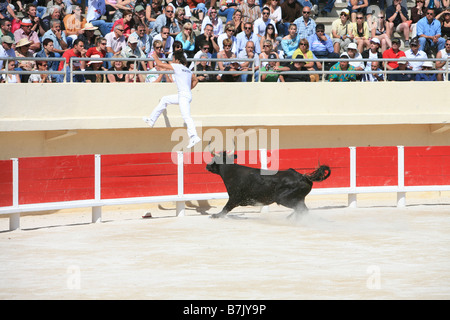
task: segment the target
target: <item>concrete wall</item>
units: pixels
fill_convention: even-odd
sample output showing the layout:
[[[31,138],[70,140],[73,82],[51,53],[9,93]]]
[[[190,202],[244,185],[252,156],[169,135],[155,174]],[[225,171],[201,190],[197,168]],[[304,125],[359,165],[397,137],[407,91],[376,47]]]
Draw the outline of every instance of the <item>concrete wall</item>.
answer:
[[[227,129],[243,129],[246,134],[259,133],[258,129],[279,129],[279,148],[370,146],[404,145],[409,146],[432,145],[450,145],[450,84],[446,82],[423,83],[417,82],[404,83],[390,82],[383,83],[215,83],[200,84],[193,90],[192,116],[209,142],[212,127],[225,134]],[[177,93],[175,84],[1,84],[0,89],[2,103],[0,110],[0,160],[13,157],[82,154],[102,154],[156,152],[172,151],[174,147],[184,144],[185,132],[178,106],[170,106],[166,114],[160,117],[154,129],[147,128],[141,117],[149,114],[162,95]]]

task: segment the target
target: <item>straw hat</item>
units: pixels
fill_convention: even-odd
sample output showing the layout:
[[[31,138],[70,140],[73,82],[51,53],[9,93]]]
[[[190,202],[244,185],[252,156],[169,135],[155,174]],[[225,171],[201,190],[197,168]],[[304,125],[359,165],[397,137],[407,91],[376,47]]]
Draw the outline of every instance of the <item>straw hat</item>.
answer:
[[[26,45],[31,44],[31,40],[30,42],[27,38],[23,38],[19,40],[16,44],[16,48],[18,48]]]
[[[98,27],[96,27],[91,23],[86,23],[84,28],[81,30],[85,31],[89,31],[89,30],[93,31],[98,29]]]

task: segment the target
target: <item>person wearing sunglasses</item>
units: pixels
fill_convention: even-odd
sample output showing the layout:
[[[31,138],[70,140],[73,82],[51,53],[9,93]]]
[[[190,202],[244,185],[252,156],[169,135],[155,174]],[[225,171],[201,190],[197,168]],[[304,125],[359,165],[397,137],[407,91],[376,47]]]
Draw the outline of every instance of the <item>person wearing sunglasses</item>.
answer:
[[[194,122],[190,114],[190,104],[192,100],[192,95],[191,91],[198,83],[197,77],[186,67],[187,61],[182,51],[175,51],[173,55],[173,60],[169,63],[164,63],[159,59],[158,55],[155,51],[152,56],[154,58],[156,66],[163,71],[173,71],[174,82],[176,83],[178,89],[178,93],[173,95],[163,96],[158,104],[154,109],[149,117],[144,117],[143,120],[152,128],[161,114],[166,109],[169,104],[178,104],[184,121],[187,127],[187,131],[189,138],[189,142],[186,148],[191,148],[198,143],[201,142],[201,138],[198,136]]]
[[[277,35],[278,31],[277,31],[275,22],[271,19],[269,18],[270,14],[270,10],[267,6],[262,9],[262,16],[256,20],[255,21],[253,25],[254,25],[254,31],[257,35],[260,38],[264,36],[266,29],[266,27],[270,24],[274,27],[275,33],[275,38]]]
[[[332,22],[332,39],[334,51],[337,54],[339,54],[341,50],[346,51],[349,44],[353,42],[354,36],[352,30],[351,23],[349,19],[350,15],[350,11],[347,9],[343,9],[340,13],[340,17]]]
[[[178,23],[177,19],[175,19],[175,11],[174,6],[170,4],[165,7],[164,12],[164,13],[158,16],[155,21],[153,31],[152,29],[151,35],[153,38],[162,31],[162,27],[166,26],[169,27],[170,34],[172,37],[176,36],[180,31],[181,33],[181,27]]]
[[[297,27],[299,38],[302,39],[307,38],[315,33],[316,27],[316,23],[311,17],[311,8],[306,6],[302,8],[302,16],[298,18],[293,22]]]
[[[450,55],[450,38],[446,40],[445,44],[445,48],[437,52],[436,59],[444,59],[440,61],[436,61],[436,69],[439,70],[448,70],[449,66],[448,65],[448,58]],[[444,77],[444,75],[443,74],[439,74],[438,73],[437,78],[439,81],[443,81]],[[450,76],[449,74],[448,80],[450,80]]]
[[[417,34],[419,41],[420,46],[420,50],[425,51],[425,52],[430,49],[434,49],[438,51],[444,49],[446,40],[441,36],[441,24],[439,20],[435,19],[435,9],[429,8],[426,11],[426,16],[417,22]]]
[[[408,13],[408,9],[401,5],[401,0],[394,0],[391,6],[387,7],[386,12],[386,19],[388,23],[388,30],[387,28],[389,38],[393,39],[392,38],[393,33],[397,32],[404,35],[405,41],[405,47],[409,47],[409,43],[410,29],[408,21],[409,20]]]
[[[247,42],[252,40],[255,45],[255,52],[259,55],[261,52],[260,42],[260,38],[253,32],[253,24],[250,22],[245,22],[244,25],[244,31],[240,33],[236,36],[237,42],[237,51],[238,55],[241,51],[245,51],[245,47]]]

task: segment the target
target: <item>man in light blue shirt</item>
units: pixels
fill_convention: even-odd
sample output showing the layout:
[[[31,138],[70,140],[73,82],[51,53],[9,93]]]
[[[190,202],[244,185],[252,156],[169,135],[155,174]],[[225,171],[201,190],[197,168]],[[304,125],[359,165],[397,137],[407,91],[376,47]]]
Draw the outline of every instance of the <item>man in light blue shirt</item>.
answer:
[[[421,19],[417,22],[417,35],[419,38],[420,50],[425,51],[427,45],[430,47],[437,47],[438,51],[443,49],[445,46],[445,39],[441,37],[441,23],[435,19],[435,9],[431,8],[427,8],[425,17]]]
[[[325,32],[325,26],[319,22],[316,27],[316,32],[307,39],[309,43],[309,48],[314,54],[318,58],[336,58],[340,56],[334,51],[333,43],[331,39]]]
[[[307,6],[304,6],[302,10],[302,16],[296,19],[293,23],[297,26],[297,30],[299,37],[299,39],[306,39],[315,33],[316,25],[315,21],[310,17],[311,15],[311,8]]]
[[[253,41],[253,42],[255,46],[255,51],[258,55],[261,53],[260,42],[260,38],[254,33],[253,32],[253,24],[247,21],[244,25],[244,31],[240,32],[236,37],[237,45],[236,44],[237,49],[237,53],[238,55],[241,51],[245,51],[245,48],[248,41]]]
[[[145,26],[141,24],[138,24],[136,30],[133,34],[129,35],[136,37],[138,40],[138,47],[147,55],[148,55],[151,49],[151,45],[153,42],[153,38],[149,35],[145,33]]]
[[[46,39],[49,39],[53,41],[53,52],[59,54],[59,56],[63,56],[61,55],[68,49],[67,40],[66,36],[64,31],[61,31],[61,24],[60,20],[56,19],[52,19],[50,22],[50,29],[46,32],[44,34],[42,38],[42,41]]]

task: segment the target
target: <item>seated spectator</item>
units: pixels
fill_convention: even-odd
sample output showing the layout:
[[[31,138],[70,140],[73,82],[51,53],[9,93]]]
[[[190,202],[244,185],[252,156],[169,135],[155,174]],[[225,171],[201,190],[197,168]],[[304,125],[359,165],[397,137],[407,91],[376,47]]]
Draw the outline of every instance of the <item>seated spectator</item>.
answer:
[[[30,45],[28,50],[30,50],[33,54],[39,51],[40,51],[41,44],[37,33],[36,32],[31,30],[32,24],[31,20],[27,18],[23,18],[20,24],[21,27],[14,32],[14,38],[17,44],[21,39],[27,39]]]
[[[120,55],[125,58],[145,58],[145,54],[144,53],[138,46],[138,40],[135,36],[130,36],[128,39],[127,44],[122,50]],[[136,63],[139,67],[139,70],[146,70],[145,61],[140,61]]]
[[[13,74],[9,73],[11,74],[1,74],[0,77],[0,83],[6,83],[4,82],[11,83],[21,83],[21,79],[19,75],[17,74]],[[6,67],[8,71],[15,70],[16,66],[16,61],[12,60],[9,60],[7,64],[5,62],[3,65],[1,69],[1,70],[5,71],[6,69]]]
[[[437,81],[437,77],[436,73],[419,73],[415,75],[415,81]],[[433,65],[431,61],[425,61],[422,66],[422,70],[429,71],[430,71],[433,69]]]
[[[208,12],[208,15],[203,19],[201,29],[201,33],[204,33],[205,26],[209,24],[213,25],[213,33],[217,38],[222,32],[223,34],[223,24],[222,20],[218,18],[217,9],[213,7],[211,7]]]
[[[233,19],[233,15],[238,6],[240,2],[241,1],[235,0],[220,0],[219,10],[218,15],[226,17],[226,23],[227,23]]]
[[[210,51],[210,46],[208,42],[206,41],[204,41],[201,47],[201,51],[200,49],[194,56],[194,59],[199,59],[203,56],[206,56],[208,60],[209,59],[212,58],[212,54],[208,51]],[[192,71],[197,64],[198,67],[199,62],[200,61],[192,61],[190,66],[189,67]],[[211,66],[209,62],[207,62],[208,66]]]
[[[360,13],[364,16],[368,14],[367,9],[369,5],[369,1],[367,0],[348,0],[347,2],[348,6],[347,9],[349,10],[351,17],[351,22],[355,23],[356,21],[357,23],[357,17],[358,13]]]
[[[61,22],[58,20],[54,19],[49,22],[51,23],[50,24],[51,28],[46,32],[42,38],[43,40],[47,39],[51,39],[53,42],[53,52],[58,55],[57,56],[57,57],[61,57],[64,52],[68,49],[67,39],[64,31],[61,30]]]
[[[300,39],[297,33],[297,27],[295,24],[291,24],[289,28],[289,34],[282,39],[281,44],[282,48],[284,52],[284,58],[289,59],[291,59],[294,52],[298,47],[298,46]]]
[[[426,16],[426,7],[424,6],[425,0],[416,0],[415,6],[411,9],[411,17],[410,34],[411,38],[412,38],[416,37],[417,33],[416,26],[417,28],[417,23],[418,21]]]
[[[113,23],[111,22],[107,22],[101,18],[106,14],[106,6],[104,0],[88,0],[88,9],[86,17],[87,22],[90,23],[94,26],[98,27],[103,37],[105,37],[110,31],[112,27]]]
[[[340,56],[334,50],[332,41],[329,36],[325,34],[325,28],[323,24],[317,24],[316,33],[307,39],[311,50],[314,55],[319,59],[324,58],[337,58]],[[330,63],[326,63],[325,68],[327,71],[330,67]]]
[[[187,18],[185,14],[186,13],[184,8],[182,7],[177,7],[175,11],[175,18],[178,22],[179,27],[180,26],[185,26],[183,25],[190,22],[194,31],[194,27],[192,21]],[[175,35],[174,37],[178,36],[183,30],[183,28],[181,28],[180,32]],[[185,1],[183,0],[175,0],[175,4],[178,1]]]
[[[299,47],[298,48],[293,54],[292,58],[294,59],[298,57],[298,56],[302,56],[305,59],[316,59],[316,58],[312,51],[309,50],[309,43],[307,39],[301,39],[299,43]],[[317,62],[313,61],[309,61],[305,63],[305,67],[310,71],[314,71],[321,70],[322,68],[322,63],[318,61]],[[318,73],[311,73],[310,76],[311,82],[315,82],[319,81],[320,77]]]
[[[28,81],[30,83],[53,83],[52,78],[50,74],[44,73],[46,74],[31,74]],[[48,65],[47,61],[36,61],[37,69],[37,71],[39,71],[43,72],[48,71]]]
[[[72,79],[70,79],[70,59],[73,57],[81,57],[85,58],[87,50],[84,47],[84,43],[80,39],[76,39],[73,44],[73,48],[66,50],[62,56],[65,60],[66,64],[66,81],[69,82],[73,81],[74,82],[85,82],[84,75],[81,74],[73,75]],[[85,61],[74,60],[72,64],[72,70],[77,71],[85,69]],[[58,70],[60,71],[64,69],[64,61],[61,61]]]
[[[151,35],[154,28],[154,27],[156,19],[162,12],[162,0],[153,0],[150,5],[151,6],[147,5],[146,8],[146,13],[145,13],[147,21],[148,21],[147,26],[149,30],[149,31]]]
[[[107,74],[107,81],[108,83],[117,82],[125,82],[125,74],[124,74],[120,72],[125,71],[124,65],[124,61],[122,60],[115,60],[117,61],[112,61],[112,67],[107,70],[109,71],[113,71],[116,73]],[[117,54],[112,57],[114,58],[122,58],[122,56],[118,54]]]
[[[104,62],[99,59],[103,58],[98,54],[94,54],[89,57],[93,59],[95,59],[87,62],[86,71],[102,71],[101,67],[102,67],[103,63]],[[86,83],[100,83],[105,82],[105,75],[103,74],[86,74],[84,75]],[[94,60],[97,59],[99,60]]]
[[[45,31],[41,23],[41,19],[42,15],[38,15],[37,11],[38,7],[34,4],[29,2],[26,6],[26,13],[24,14],[24,18],[26,18],[30,19],[33,25],[32,24],[31,30],[36,32],[41,38],[45,32]],[[46,11],[45,7],[39,7],[42,8]]]
[[[393,0],[393,4],[386,9],[386,17],[388,24],[388,34],[389,38],[392,38],[393,32],[403,33],[405,40],[405,47],[409,47],[409,40],[410,30],[408,20],[409,20],[408,15],[408,9],[401,5],[401,0]]]
[[[207,13],[207,9],[204,0],[187,0],[188,5],[192,14],[196,17],[197,17],[200,22],[202,22],[204,18]]]
[[[86,55],[88,57],[92,57],[93,55],[97,55],[101,58],[105,58],[106,56],[107,51],[106,50],[107,41],[105,38],[101,37],[97,37],[95,41],[95,46],[88,49]]]
[[[173,49],[174,38],[170,35],[170,28],[166,26],[161,27],[161,33],[154,36],[152,45],[153,47],[156,40],[157,40],[161,41],[162,45],[162,50],[161,52],[165,55],[161,58],[164,58],[168,56],[172,53]],[[148,58],[149,57],[151,57],[149,52]]]
[[[47,38],[47,39],[43,40],[43,49],[37,53],[36,52],[35,57],[39,57],[43,58],[47,57],[54,58],[56,57],[56,55],[53,51],[54,45],[53,46],[53,41],[51,39]],[[47,61],[48,66],[48,70],[57,71],[59,66],[59,61]],[[57,82],[58,78],[59,79],[58,75],[54,74],[51,74],[52,82]]]
[[[243,22],[245,23],[249,22],[253,25],[254,21],[260,17],[261,17],[261,8],[260,6],[255,4],[256,0],[247,0],[247,1],[240,2],[242,3],[238,6],[238,9],[242,12],[243,18]],[[256,45],[255,43],[255,47],[256,49]]]
[[[219,70],[224,71],[227,66],[231,64],[231,60],[235,58],[236,58],[236,56],[231,50],[232,45],[232,41],[229,39],[225,39],[223,42],[223,47],[224,49],[217,54],[217,58],[220,59],[229,59],[229,61],[225,60],[226,61],[219,61],[217,62],[218,68]]]
[[[241,69],[244,71],[250,71],[254,70],[254,80],[258,82],[259,74],[259,57],[257,53],[255,51],[255,46],[253,42],[252,41],[248,41],[245,48],[245,51],[241,51],[238,56],[238,58],[253,59],[255,59],[253,61],[249,61],[241,62]],[[247,74],[242,74],[241,77],[241,82],[249,82],[249,77],[251,77],[251,75]]]
[[[294,0],[286,0],[280,4],[281,9],[282,19],[280,24],[278,26],[278,34],[282,37],[288,34],[288,28],[291,23],[297,24],[296,20],[302,16],[302,7],[298,1]],[[314,33],[315,27],[312,29],[312,33]],[[300,31],[298,24],[296,28]],[[308,7],[308,8],[310,12],[310,8]]]
[[[14,57],[15,57],[15,52],[13,48],[12,48],[14,43],[13,39],[9,36],[8,37],[7,35],[0,38],[0,44],[1,42],[0,49],[0,70],[3,66],[4,61],[3,58]]]
[[[238,36],[236,35],[244,30],[244,22],[242,16],[242,12],[240,9],[236,9],[233,14],[233,18],[231,22],[232,22],[235,27],[235,28],[234,36]]]
[[[425,52],[430,49],[442,50],[445,46],[445,39],[441,37],[441,25],[439,21],[435,17],[435,10],[428,8],[426,11],[426,16],[417,22],[417,35],[419,38],[420,50],[425,51]]]
[[[300,39],[307,38],[311,36],[315,33],[316,29],[316,23],[311,17],[311,8],[307,6],[305,6],[302,10],[302,16],[298,17],[293,23],[297,26],[298,33]],[[285,28],[288,29],[288,27]]]
[[[253,31],[253,27],[252,23],[248,22],[244,22],[244,30],[236,36],[237,42],[237,49],[238,55],[241,51],[245,50],[245,46],[248,41],[252,41],[255,45],[255,52],[260,55],[262,49],[260,46],[260,39]],[[251,0],[249,1],[253,1],[255,0]]]
[[[158,40],[154,40],[152,49],[147,57],[152,59],[148,62],[147,69],[147,70],[151,70],[155,67],[155,63],[152,56],[154,51],[155,52],[157,53],[159,58],[165,58],[165,56],[163,52],[163,45],[162,41],[157,39]]]
[[[124,35],[123,36],[124,29],[122,25],[119,24],[115,26],[114,30],[106,35],[105,38],[107,41],[106,49],[107,51],[106,58],[109,58],[115,55],[121,54],[122,49],[126,46],[126,39]],[[111,63],[109,60],[108,64],[108,68],[111,68]]]
[[[262,11],[262,16],[254,21],[253,26],[253,30],[256,35],[261,38],[265,34],[266,28],[268,24],[272,24],[274,28],[277,37],[277,32],[275,23],[269,18],[270,13],[270,9],[267,7],[263,7],[261,11]]]
[[[44,17],[41,21],[42,27],[45,32],[46,32],[51,28],[50,24],[51,20],[59,20],[61,24],[61,30],[65,30],[65,28],[63,20],[64,16],[65,16],[64,13],[59,5],[52,5],[48,10],[48,15]]]
[[[217,43],[217,37],[214,36],[213,31],[213,27],[211,24],[207,24],[204,29],[204,33],[203,33],[196,37],[195,46],[195,51],[197,52],[202,49],[201,48],[203,42],[208,42],[209,46],[209,51],[213,56],[213,58],[217,56],[217,54],[220,50],[219,46]]]
[[[405,51],[405,55],[408,60],[407,69],[416,71],[422,69],[422,66],[425,61],[423,60],[415,61],[418,59],[427,59],[427,54],[423,51],[419,50],[419,43],[417,39],[413,39],[410,43],[410,49]]]
[[[268,0],[264,6],[265,7],[269,8],[270,12],[269,17],[269,19],[275,23],[277,29],[276,33],[279,34],[280,24],[281,26],[282,20],[282,10],[280,4],[280,0]]]
[[[439,70],[448,70],[449,66],[448,65],[448,58],[450,54],[450,38],[448,39],[447,39],[445,44],[445,48],[437,52],[436,59],[444,59],[440,61],[436,61],[436,69]],[[437,77],[439,81],[443,81],[444,77],[444,75],[442,74],[438,74]],[[446,80],[450,80],[450,76],[449,75],[449,79]]]
[[[448,39],[450,38],[450,7],[443,11],[435,18],[441,22],[441,37]]]
[[[95,32],[98,28],[94,26],[90,23],[86,23],[77,38],[81,39],[83,42],[86,50],[88,50],[91,48],[96,46],[96,38]]]
[[[150,35],[145,32],[146,28],[146,26],[141,23],[138,23],[136,27],[136,31],[130,35],[136,37],[138,40],[138,46],[146,55],[150,52],[151,48],[151,44],[153,40]]]
[[[371,65],[367,64],[365,68],[366,73],[362,75],[362,82],[377,82],[384,81],[384,77],[382,73],[382,71],[379,67],[379,61],[375,61],[370,64]]]
[[[233,24],[231,23],[227,23],[225,26],[225,32],[220,35],[219,36],[217,39],[220,51],[223,50],[223,40],[228,38],[232,40],[233,44],[231,49],[233,53],[237,54],[237,41],[235,35],[234,37],[235,28]]]
[[[273,50],[277,51],[278,49],[279,44],[279,40],[277,40],[275,29],[275,28],[272,24],[268,24],[266,27],[266,29],[265,33],[260,39],[260,47],[261,49],[263,45],[266,40],[270,40],[272,42],[273,46]]]
[[[363,59],[361,54],[358,52],[356,43],[351,43],[350,45],[349,43],[347,54],[349,58],[349,64],[353,67],[355,71],[362,71],[366,68],[363,61],[353,61],[359,59]],[[359,74],[356,76],[359,81],[363,75]]]
[[[240,80],[240,76],[242,76],[238,73],[234,74],[222,74],[217,76],[217,78],[219,81],[228,82],[237,82]],[[236,71],[240,71],[241,69],[239,62],[235,61],[233,61],[225,67],[223,71],[231,72]]]
[[[146,14],[146,10],[143,5],[138,5],[135,7],[135,11],[132,17],[132,23],[131,23],[135,30],[136,32],[137,30],[139,25],[143,26],[143,32],[145,35],[149,35],[150,31],[149,26],[150,22],[147,17]],[[149,9],[150,11],[151,6],[152,5],[146,5]]]
[[[369,49],[364,51],[361,55],[363,59],[382,59],[383,57],[382,53],[379,50],[380,46],[380,42],[379,38],[372,38],[370,42],[370,44],[371,44]],[[370,67],[371,63],[369,60],[368,62],[364,62],[365,68],[366,68],[368,64]],[[385,65],[382,63],[380,63],[380,66],[382,67]]]
[[[350,65],[348,61],[349,57],[347,53],[343,53],[339,56],[342,60],[331,67],[330,71],[349,71],[349,73],[335,74],[330,74],[328,80],[331,82],[351,82],[356,81],[356,74],[351,73],[351,71],[354,71],[354,68]]]
[[[83,33],[83,29],[87,23],[86,19],[82,16],[81,7],[77,5],[73,5],[73,13],[69,14],[64,17],[63,21],[65,28],[65,35],[70,38],[68,45],[71,46],[72,42],[76,39]]]
[[[33,53],[29,50],[31,43],[27,38],[23,38],[18,42],[16,43],[16,47],[15,56],[23,58],[24,57],[33,57]],[[35,70],[36,65],[35,61],[29,60],[21,60],[18,62],[18,66],[19,70],[24,71],[30,71]],[[28,82],[28,79],[30,75],[21,75],[21,82]]]
[[[197,71],[213,71],[211,67],[208,63],[206,59],[208,59],[208,58],[207,54],[203,53],[200,52],[200,56],[199,57],[200,61],[197,65]],[[195,75],[197,76],[197,77],[200,82],[214,82],[217,80],[217,76],[213,74],[203,74],[199,73]]]
[[[129,73],[125,75],[125,82],[128,83],[138,82],[142,83],[145,82],[145,78],[144,75],[140,74],[135,74]],[[134,71],[135,69],[135,65],[137,65],[137,61],[136,64],[132,61],[128,61],[126,65],[129,72],[130,71]]]
[[[128,10],[124,10],[123,13],[123,18],[121,18],[115,21],[110,31],[111,32],[115,31],[114,30],[115,26],[119,25],[123,25],[122,26],[124,30],[122,34],[127,40],[130,34],[131,34],[132,22],[132,18],[133,14],[132,11]]]
[[[370,38],[369,27],[367,21],[365,21],[365,17],[362,13],[358,12],[356,15],[356,22],[351,24],[352,28],[352,33],[354,36],[354,42],[356,42],[358,52],[361,53],[363,52],[365,48],[369,48],[370,46]]]
[[[277,62],[275,61],[269,61],[266,65],[261,68],[261,72],[268,71],[273,71],[270,73],[262,73],[261,76],[261,81],[264,82],[285,82],[283,75],[279,74],[280,69],[281,68],[277,66]],[[268,58],[272,60],[273,59],[278,59],[277,55],[275,53],[271,53]]]
[[[376,21],[373,23],[371,31],[372,39],[370,40],[377,39],[380,41],[379,44],[381,48],[382,53],[383,52],[388,48],[392,46],[391,40],[389,36],[387,31],[388,25],[386,19],[385,14],[383,10],[379,10],[381,11],[378,13]]]
[[[181,32],[176,36],[175,40],[180,41],[182,44],[184,52],[187,54],[188,58],[192,58],[194,56],[195,52],[195,35],[193,31],[193,27],[191,23],[190,22],[183,24],[183,28]]]
[[[401,50],[399,49],[400,47],[400,39],[396,38],[395,37],[392,41],[392,48],[388,49],[387,50],[383,52],[383,59],[398,59],[401,57],[405,57],[405,53]],[[397,61],[389,61],[386,66],[387,70],[393,70],[398,68],[399,66]]]
[[[388,74],[387,79],[388,77],[388,81],[413,81],[414,79],[411,73],[397,73],[395,74]],[[406,58],[402,58],[398,60],[398,68],[394,69],[399,71],[403,71],[407,70],[407,63]]]
[[[283,68],[283,71],[308,71],[308,70],[305,66],[305,61],[303,61],[303,57],[302,55],[298,55],[295,59],[296,59],[293,63],[288,66]],[[310,82],[311,80],[309,75],[307,74],[286,74],[282,77],[284,77],[285,82]]]
[[[15,38],[13,33],[11,32],[12,24],[9,20],[5,19],[0,19],[0,39],[4,36],[9,36],[15,43]]]
[[[351,23],[349,19],[349,9],[343,9],[340,14],[340,18],[333,21],[332,26],[332,39],[334,51],[335,53],[339,54],[341,50],[346,51],[348,46],[353,40],[354,36],[352,30]],[[316,30],[317,33],[317,27]]]
[[[19,20],[16,14],[16,13],[11,6],[10,6],[8,1],[5,0],[0,2],[0,19],[5,19],[11,22],[15,20]]]
[[[265,40],[267,41],[263,44],[262,51],[259,55],[259,59],[261,60],[265,59],[269,59],[270,54],[274,54],[276,58],[274,59],[279,59],[279,57],[277,53],[273,50],[271,41],[269,40]],[[278,68],[280,66],[280,62],[276,60],[275,65]],[[267,62],[262,62],[261,66],[265,66],[269,63]]]

